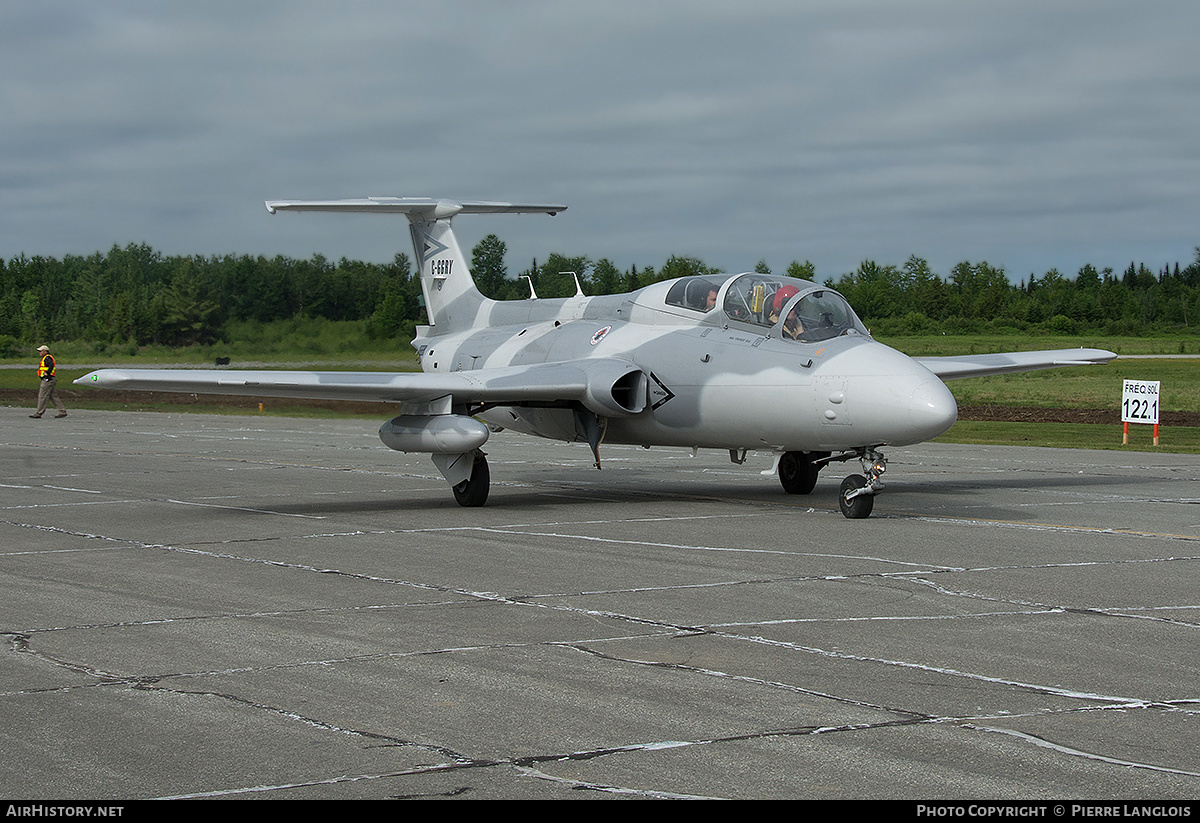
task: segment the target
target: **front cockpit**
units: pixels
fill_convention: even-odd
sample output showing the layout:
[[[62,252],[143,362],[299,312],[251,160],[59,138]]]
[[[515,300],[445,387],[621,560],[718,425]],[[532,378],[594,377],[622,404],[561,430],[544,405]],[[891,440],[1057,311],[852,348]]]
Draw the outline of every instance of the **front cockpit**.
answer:
[[[748,273],[734,276],[709,275],[682,278],[672,282],[663,299],[665,306],[702,314],[709,323],[717,317],[711,313],[719,307],[724,320],[755,327],[762,336],[813,343],[848,334],[870,335],[868,331],[843,297],[835,291],[805,280],[759,273]]]

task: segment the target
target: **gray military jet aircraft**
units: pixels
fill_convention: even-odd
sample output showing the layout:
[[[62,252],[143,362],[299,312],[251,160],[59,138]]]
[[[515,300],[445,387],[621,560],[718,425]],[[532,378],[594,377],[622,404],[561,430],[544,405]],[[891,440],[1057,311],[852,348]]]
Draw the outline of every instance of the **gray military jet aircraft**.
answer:
[[[956,420],[958,406],[942,380],[1108,362],[1116,354],[1094,348],[913,359],[873,339],[845,299],[831,288],[798,279],[759,273],[687,277],[653,284],[628,294],[557,299],[489,300],[477,290],[450,224],[457,214],[558,213],[566,206],[411,198],[370,198],[350,200],[266,202],[268,211],[318,211],[402,214],[409,220],[429,322],[413,339],[423,373],[376,373],[251,370],[101,369],[76,380],[76,384],[135,390],[394,402],[402,413],[382,425],[380,439],[393,450],[429,453],[463,507],[484,505],[491,477],[482,447],[492,431],[508,428],[547,438],[589,443],[599,469],[601,443],[724,449],[740,465],[751,450],[774,453],[774,472],[788,494],[811,493],[822,468],[835,461],[860,460],[863,472],[845,478],[837,499],[847,518],[869,517],[887,465],[880,448],[922,442],[946,432]]]

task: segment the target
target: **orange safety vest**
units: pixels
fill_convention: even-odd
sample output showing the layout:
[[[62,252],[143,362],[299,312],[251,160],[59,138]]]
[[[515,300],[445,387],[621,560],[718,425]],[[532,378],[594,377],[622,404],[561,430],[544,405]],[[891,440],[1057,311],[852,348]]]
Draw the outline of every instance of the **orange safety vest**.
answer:
[[[38,376],[42,379],[50,378],[55,376],[55,362],[53,357],[47,353],[42,359],[38,369]]]

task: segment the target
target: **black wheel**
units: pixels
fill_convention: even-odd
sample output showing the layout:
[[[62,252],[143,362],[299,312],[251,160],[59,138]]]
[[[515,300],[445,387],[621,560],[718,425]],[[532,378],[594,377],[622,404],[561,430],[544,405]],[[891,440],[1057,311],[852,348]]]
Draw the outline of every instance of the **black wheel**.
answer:
[[[802,452],[786,452],[781,456],[778,467],[778,475],[782,486],[788,494],[809,494],[815,486],[820,468],[813,464],[810,454]]]
[[[484,505],[488,497],[490,481],[490,472],[484,453],[476,451],[471,475],[469,479],[452,487],[455,498],[459,505],[465,507],[478,507]]]
[[[854,474],[844,479],[840,487],[839,500],[839,506],[844,516],[851,519],[860,519],[869,517],[873,508],[874,495],[868,494],[862,494],[848,500],[847,493],[867,486],[866,478],[862,475]]]

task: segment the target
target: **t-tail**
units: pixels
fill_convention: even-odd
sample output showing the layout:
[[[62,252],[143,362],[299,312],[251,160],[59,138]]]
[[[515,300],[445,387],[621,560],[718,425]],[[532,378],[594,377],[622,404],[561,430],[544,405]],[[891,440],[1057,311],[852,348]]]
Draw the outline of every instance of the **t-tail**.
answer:
[[[323,201],[266,201],[266,207],[272,214],[280,210],[353,212],[407,215],[409,221],[431,333],[437,335],[463,330],[475,323],[487,299],[478,291],[470,273],[468,262],[458,244],[451,226],[452,219],[459,214],[534,213],[556,214],[567,206],[556,204],[520,204],[484,201],[456,201],[444,199],[379,197],[375,198]]]

